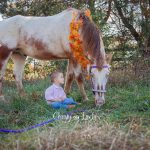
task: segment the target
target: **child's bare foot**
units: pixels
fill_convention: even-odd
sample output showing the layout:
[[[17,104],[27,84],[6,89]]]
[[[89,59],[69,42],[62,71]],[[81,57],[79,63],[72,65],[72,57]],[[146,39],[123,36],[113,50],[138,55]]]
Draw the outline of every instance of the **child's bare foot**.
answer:
[[[76,106],[74,105],[68,105],[68,108],[74,108]]]

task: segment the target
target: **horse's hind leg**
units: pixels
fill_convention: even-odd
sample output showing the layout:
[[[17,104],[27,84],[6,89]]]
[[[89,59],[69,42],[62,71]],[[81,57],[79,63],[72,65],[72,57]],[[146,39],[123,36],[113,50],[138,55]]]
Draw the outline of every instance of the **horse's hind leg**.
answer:
[[[5,46],[0,45],[0,100],[4,100],[4,97],[2,93],[2,85],[3,77],[4,77],[7,64],[7,63],[12,52],[11,50],[10,50]]]
[[[14,63],[14,72],[13,70],[14,76],[16,83],[17,88],[20,95],[24,95],[24,91],[22,81],[22,77],[24,70],[24,66],[26,58],[26,56],[22,55],[19,53],[13,53],[11,57]]]

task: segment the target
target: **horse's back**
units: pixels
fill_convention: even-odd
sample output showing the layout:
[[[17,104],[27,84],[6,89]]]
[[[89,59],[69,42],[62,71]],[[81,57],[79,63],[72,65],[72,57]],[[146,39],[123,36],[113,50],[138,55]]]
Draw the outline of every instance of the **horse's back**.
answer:
[[[25,19],[29,21],[27,21],[21,26],[20,31],[20,43],[19,48],[24,50],[25,51],[23,52],[32,57],[36,57],[38,55],[39,58],[42,58],[39,56],[41,50],[48,52],[49,52],[54,56],[61,53],[61,56],[65,56],[64,51],[69,51],[70,49],[68,38],[70,30],[69,31],[69,27],[72,17],[72,12],[74,11],[78,11],[75,9],[69,9],[71,10],[66,10],[58,14],[53,16],[41,17],[25,17]]]
[[[23,53],[32,57],[43,59],[44,59],[46,55],[49,55],[50,52],[53,57],[54,57],[59,53],[61,58],[66,57],[66,53],[70,52],[70,48],[68,38],[70,30],[69,31],[69,26],[72,19],[72,16],[73,12],[78,12],[78,10],[72,8],[70,9],[64,10],[64,11],[60,13],[53,16],[42,17],[26,16],[16,15],[18,16],[11,17],[0,22],[0,45],[6,45],[9,49],[13,49],[17,48],[21,49]],[[44,55],[44,57],[44,58],[42,58],[43,56],[40,55]],[[47,57],[48,59],[51,57]]]
[[[61,33],[62,29],[62,28],[66,28],[68,29],[70,22],[72,18],[72,12],[76,10],[77,11],[76,9],[69,9],[71,10],[66,10],[58,14],[52,16],[42,17],[25,17],[26,20],[29,20],[27,21],[23,24],[21,29],[23,32],[27,32],[28,34],[28,36],[32,36],[33,33],[34,35],[34,36],[38,34],[38,33],[41,34],[45,34],[46,31],[47,34],[45,36],[49,34],[53,34],[53,32],[58,32],[60,30]]]

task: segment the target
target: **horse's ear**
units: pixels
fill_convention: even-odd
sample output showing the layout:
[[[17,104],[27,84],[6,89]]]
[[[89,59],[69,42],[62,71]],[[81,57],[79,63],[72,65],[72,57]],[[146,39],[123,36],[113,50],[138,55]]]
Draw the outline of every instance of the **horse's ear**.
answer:
[[[106,55],[106,61],[109,65],[111,63],[113,55],[113,53],[109,53],[107,54]]]

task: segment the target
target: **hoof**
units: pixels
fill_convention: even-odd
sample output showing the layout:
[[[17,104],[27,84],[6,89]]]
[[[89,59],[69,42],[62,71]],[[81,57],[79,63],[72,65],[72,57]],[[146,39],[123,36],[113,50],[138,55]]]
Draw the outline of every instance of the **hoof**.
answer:
[[[0,95],[0,100],[1,102],[5,102],[5,99],[4,95]]]
[[[23,91],[18,93],[20,94],[19,95],[22,97],[24,97],[28,95]]]
[[[83,102],[87,102],[89,99],[86,97],[87,98],[83,98]]]

